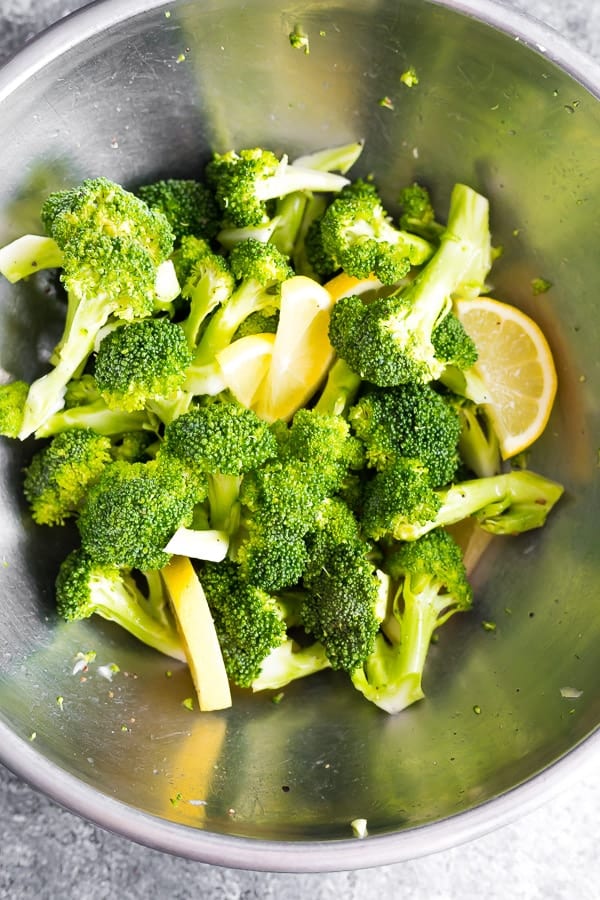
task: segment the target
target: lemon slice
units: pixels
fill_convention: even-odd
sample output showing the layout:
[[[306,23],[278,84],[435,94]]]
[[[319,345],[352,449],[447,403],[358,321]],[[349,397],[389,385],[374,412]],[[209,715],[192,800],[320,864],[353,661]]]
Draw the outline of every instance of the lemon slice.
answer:
[[[382,283],[373,275],[366,278],[359,278],[349,275],[345,272],[341,272],[325,283],[324,287],[328,290],[332,298],[336,302],[343,297],[354,294],[360,295],[371,290],[375,291],[382,287]]]
[[[259,388],[267,373],[272,358],[275,335],[270,333],[262,333],[247,336],[236,340],[217,354],[217,359],[225,384],[240,403],[247,407],[251,407]]]
[[[456,300],[454,311],[477,346],[479,357],[475,367],[486,387],[490,398],[486,408],[499,440],[502,457],[507,459],[529,447],[543,432],[551,412],[557,388],[557,377],[552,353],[545,337],[537,324],[527,315],[515,307],[487,297],[481,297],[470,300]]]
[[[190,560],[183,556],[173,556],[167,566],[160,571],[167,590],[178,629],[181,635],[187,660],[197,694],[200,710],[207,711],[229,708],[232,704],[230,688],[220,647],[212,616],[201,584]]]
[[[329,291],[317,282],[305,276],[295,276],[282,283],[279,322],[274,342],[270,366],[251,406],[260,417],[269,422],[291,419],[294,413],[308,402],[324,379],[335,355],[328,336],[330,313],[334,300]]]

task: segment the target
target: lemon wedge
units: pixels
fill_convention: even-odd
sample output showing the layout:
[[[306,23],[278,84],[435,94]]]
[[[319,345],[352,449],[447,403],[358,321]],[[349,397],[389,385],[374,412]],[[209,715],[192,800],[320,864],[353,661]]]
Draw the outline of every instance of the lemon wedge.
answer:
[[[240,403],[247,407],[251,407],[262,382],[265,378],[272,359],[275,335],[270,333],[261,333],[245,336],[235,341],[217,354],[217,359],[225,384]]]
[[[232,704],[231,692],[217,635],[211,613],[201,584],[189,558],[182,556],[173,556],[167,566],[160,571],[168,593],[174,615],[182,640],[187,660],[197,694],[200,710],[207,711],[229,708]]]
[[[516,307],[488,297],[479,297],[474,299],[455,301],[455,312],[476,345],[479,356],[474,368],[480,376],[487,389],[488,401],[485,405],[491,422],[497,434],[502,457],[507,459],[526,449],[541,435],[549,419],[557,389],[557,375],[552,353],[545,337],[538,325],[528,316]]]
[[[272,357],[265,377],[252,403],[252,407],[260,417],[269,422],[280,420],[289,421],[296,411],[307,403],[325,378],[334,356],[328,335],[330,312],[334,299],[328,290],[317,282],[305,276],[295,276],[282,283],[279,322],[273,345]]]

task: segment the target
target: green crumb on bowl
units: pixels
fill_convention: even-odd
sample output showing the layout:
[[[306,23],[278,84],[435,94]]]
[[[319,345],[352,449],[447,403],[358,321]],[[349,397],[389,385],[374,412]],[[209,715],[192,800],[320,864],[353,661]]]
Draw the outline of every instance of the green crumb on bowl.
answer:
[[[194,703],[193,698],[189,697],[182,701],[182,705],[187,709],[189,710],[193,710],[194,708]]]
[[[389,96],[383,96],[378,102],[380,107],[392,110],[394,109],[394,104],[392,100]]]
[[[414,67],[411,66],[401,74],[400,81],[407,86],[411,88],[419,84],[419,78],[416,71]]]
[[[366,837],[368,833],[367,828],[367,819],[363,818],[356,818],[350,823],[354,836],[360,839]]]
[[[539,295],[548,292],[552,287],[552,283],[549,281],[541,277],[537,277],[531,280],[531,284],[532,290],[534,295]]]
[[[310,52],[310,44],[308,35],[297,25],[289,35],[289,40],[291,47],[303,51],[307,56]]]

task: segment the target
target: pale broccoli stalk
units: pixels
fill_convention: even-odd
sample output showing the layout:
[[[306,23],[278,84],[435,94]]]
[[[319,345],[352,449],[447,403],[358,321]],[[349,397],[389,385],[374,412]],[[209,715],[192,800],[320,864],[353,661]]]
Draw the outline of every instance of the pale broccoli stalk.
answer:
[[[51,237],[27,234],[0,248],[0,272],[10,283],[15,283],[42,270],[61,267],[63,262],[63,253],[56,243]]]
[[[316,641],[305,647],[299,647],[293,639],[287,639],[283,643],[271,650],[262,662],[259,675],[254,679],[251,685],[253,692],[281,689],[293,681],[316,673],[332,667],[322,644]]]

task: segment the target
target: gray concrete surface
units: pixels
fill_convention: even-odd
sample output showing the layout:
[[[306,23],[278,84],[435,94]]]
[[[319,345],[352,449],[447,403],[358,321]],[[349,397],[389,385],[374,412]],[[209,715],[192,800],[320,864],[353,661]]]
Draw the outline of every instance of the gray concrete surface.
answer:
[[[104,900],[111,897],[186,900],[193,897],[218,900],[317,900],[363,900],[374,897],[414,900],[576,900],[596,900],[600,895],[600,862],[598,850],[600,831],[600,759],[561,794],[521,820],[459,848],[412,862],[365,871],[315,875],[262,874],[213,867],[175,858],[134,844],[97,828],[56,805],[0,766],[0,900]],[[594,0],[505,0],[505,4],[538,17],[579,47],[600,60],[600,2]],[[76,0],[0,0],[0,61],[47,24],[85,4]]]

